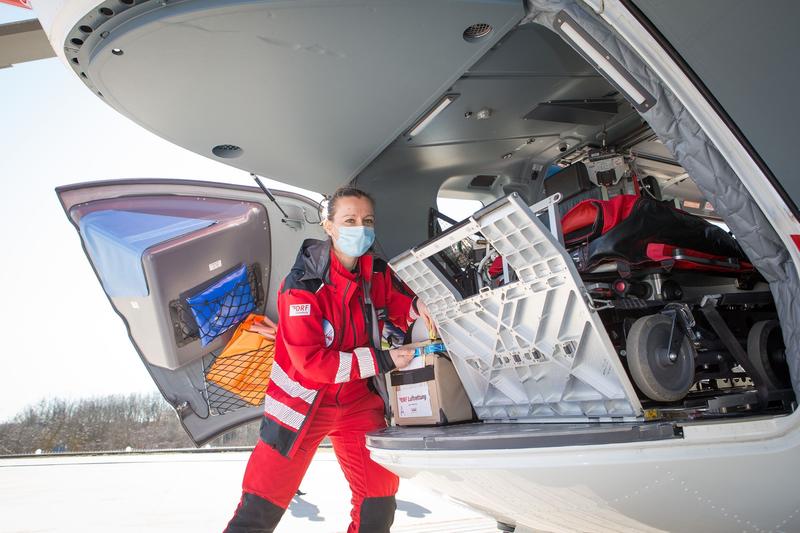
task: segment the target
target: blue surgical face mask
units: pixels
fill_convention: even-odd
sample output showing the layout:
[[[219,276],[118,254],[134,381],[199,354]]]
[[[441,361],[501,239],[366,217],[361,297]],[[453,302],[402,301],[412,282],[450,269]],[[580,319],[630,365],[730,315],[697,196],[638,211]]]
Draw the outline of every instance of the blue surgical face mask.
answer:
[[[338,232],[339,236],[336,240],[336,245],[342,252],[351,257],[359,257],[365,253],[373,244],[375,235],[373,228],[362,226],[338,226]]]

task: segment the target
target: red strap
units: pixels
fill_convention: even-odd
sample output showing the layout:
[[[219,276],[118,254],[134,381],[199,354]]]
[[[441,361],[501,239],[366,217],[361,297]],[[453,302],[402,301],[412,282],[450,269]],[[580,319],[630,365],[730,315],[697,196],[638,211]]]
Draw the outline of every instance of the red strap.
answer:
[[[488,271],[491,278],[497,277],[503,273],[502,256],[498,255],[492,263]]]
[[[602,234],[606,233],[617,225],[623,220],[629,216],[639,196],[633,195],[620,195],[606,201],[600,201],[603,211],[603,227]]]
[[[562,218],[562,232],[567,235],[594,224],[598,214],[598,202],[595,200],[584,200],[568,211]]]
[[[708,265],[691,261],[692,257],[700,259],[708,259],[720,261],[725,261],[727,258],[723,256],[715,255],[686,248],[680,248],[686,258],[681,260],[676,260],[675,267],[679,269],[686,270],[720,271],[739,270],[753,270],[753,266],[748,262],[740,260],[738,268],[733,267],[727,268],[720,265]],[[649,243],[646,249],[646,253],[649,259],[656,261],[674,260],[675,255],[675,251],[678,247],[670,245],[658,243]]]

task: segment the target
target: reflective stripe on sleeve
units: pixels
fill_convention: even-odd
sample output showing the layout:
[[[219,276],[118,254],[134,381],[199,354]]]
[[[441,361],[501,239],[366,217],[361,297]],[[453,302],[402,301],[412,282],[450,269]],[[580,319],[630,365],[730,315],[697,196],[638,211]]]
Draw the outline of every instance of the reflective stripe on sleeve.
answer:
[[[350,352],[339,352],[339,364],[334,383],[343,383],[350,380],[352,365],[352,360],[353,354]]]
[[[365,378],[373,376],[376,374],[374,358],[370,349],[366,347],[355,348],[354,352],[357,358],[359,369],[360,378]]]
[[[272,398],[268,395],[265,396],[264,411],[284,424],[298,430],[302,424],[302,423],[306,416],[298,412]]]
[[[301,384],[289,377],[286,373],[277,363],[273,362],[270,380],[281,389],[290,396],[298,398],[310,404],[314,401],[317,391],[305,388]]]

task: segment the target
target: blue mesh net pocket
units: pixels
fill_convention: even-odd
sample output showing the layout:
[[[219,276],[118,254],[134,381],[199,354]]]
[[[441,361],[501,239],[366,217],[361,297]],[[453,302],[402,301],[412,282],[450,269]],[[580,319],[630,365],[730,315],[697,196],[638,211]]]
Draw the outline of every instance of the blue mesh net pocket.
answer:
[[[198,293],[184,299],[197,325],[197,334],[204,347],[217,337],[238,324],[243,320],[257,307],[257,293],[255,285],[251,280],[245,265],[241,265]]]

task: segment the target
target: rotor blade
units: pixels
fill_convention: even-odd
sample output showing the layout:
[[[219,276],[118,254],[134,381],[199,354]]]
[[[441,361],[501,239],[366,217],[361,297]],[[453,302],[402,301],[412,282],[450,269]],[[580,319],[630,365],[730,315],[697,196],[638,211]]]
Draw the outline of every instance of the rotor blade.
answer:
[[[38,20],[33,19],[0,25],[0,68],[5,68],[19,63],[53,57],[55,54]]]

